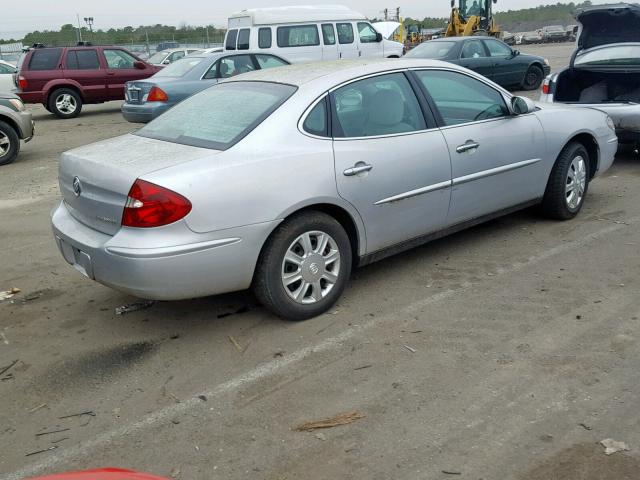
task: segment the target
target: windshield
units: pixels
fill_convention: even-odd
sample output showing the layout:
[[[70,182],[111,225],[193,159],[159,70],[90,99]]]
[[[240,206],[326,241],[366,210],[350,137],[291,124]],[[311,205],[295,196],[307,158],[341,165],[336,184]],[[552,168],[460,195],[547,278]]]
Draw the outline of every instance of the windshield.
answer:
[[[602,65],[613,66],[620,65],[622,66],[627,65],[640,66],[640,44],[638,45],[622,45],[603,48],[579,54],[576,58],[574,64],[577,65]]]
[[[406,57],[437,59],[446,58],[451,51],[455,46],[456,42],[438,41],[434,41],[432,42],[424,42],[408,52],[405,56]]]
[[[154,54],[148,59],[148,63],[157,64],[162,63],[162,62],[166,57],[167,56],[167,52],[162,51]]]
[[[158,72],[153,76],[158,77],[167,77],[178,78],[183,76],[204,60],[204,57],[186,57],[169,65]]]
[[[485,6],[486,0],[460,0],[459,5],[459,10],[460,14],[464,17],[478,16],[485,17],[487,16]]]
[[[139,130],[135,134],[156,139],[193,146],[223,150],[229,148],[256,127],[292,95],[297,89],[290,85],[262,82],[230,82],[216,85],[185,100]]]

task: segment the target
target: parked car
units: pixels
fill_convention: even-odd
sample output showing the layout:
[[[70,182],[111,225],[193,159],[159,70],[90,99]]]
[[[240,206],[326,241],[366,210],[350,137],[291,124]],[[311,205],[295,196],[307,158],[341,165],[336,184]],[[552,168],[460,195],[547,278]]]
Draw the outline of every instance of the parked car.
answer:
[[[195,48],[173,48],[171,49],[163,50],[156,53],[152,55],[148,58],[147,62],[153,65],[162,67],[163,66],[168,65],[190,54],[199,51]]]
[[[122,112],[125,119],[131,122],[138,122],[145,123],[155,118],[186,98],[229,77],[259,69],[276,67],[288,65],[287,61],[276,56],[262,53],[252,54],[224,54],[218,53],[200,56],[190,56],[182,59],[165,68],[146,80],[127,82],[125,86],[125,102],[122,106]]]
[[[542,43],[542,31],[532,31],[530,32],[525,32],[521,34],[518,44],[535,44]]]
[[[16,67],[7,62],[0,60],[0,94],[9,92],[15,89],[15,86],[13,78],[17,70]]]
[[[5,165],[13,162],[17,157],[20,151],[21,141],[29,142],[32,138],[34,134],[34,125],[31,113],[25,110],[24,104],[16,95],[5,93],[0,93],[0,165]]]
[[[530,100],[514,96],[478,74],[449,63],[427,60],[370,60],[327,62],[263,70],[228,79],[187,99],[136,132],[62,153],[59,165],[60,188],[64,199],[52,214],[53,231],[63,258],[87,277],[121,291],[144,298],[170,300],[211,295],[253,287],[258,299],[277,314],[290,319],[306,319],[325,312],[342,294],[354,265],[363,265],[477,223],[536,204],[551,218],[570,219],[579,213],[591,179],[611,166],[618,142],[608,115],[594,109],[538,108]]]
[[[619,139],[623,143],[640,143],[640,27],[640,6],[633,4],[619,4],[615,5],[587,7],[578,11],[576,17],[581,25],[576,52],[572,55],[569,67],[551,75],[545,79],[540,100],[544,102],[557,102],[597,108],[609,114],[615,123]]]
[[[201,49],[193,52],[189,54],[191,56],[207,54],[214,53],[220,53],[224,51],[224,48],[220,46],[216,47],[213,47]]]
[[[474,37],[448,37],[424,42],[406,54],[404,58],[424,58],[442,60],[460,65],[475,71],[504,87],[512,87],[525,90],[534,90],[539,88],[543,80],[550,72],[550,67],[548,61],[541,57],[521,53],[499,40],[491,37],[472,36]]]
[[[169,49],[175,48],[179,48],[180,46],[179,42],[173,41],[166,41],[168,42],[163,42],[159,43],[156,47],[156,51],[158,52]]]
[[[25,103],[42,103],[45,108],[60,118],[71,118],[79,115],[84,104],[93,104],[113,100],[120,100],[124,98],[124,85],[126,81],[146,78],[157,72],[161,68],[148,64],[119,46],[78,46],[72,47],[32,48],[20,59],[17,76],[17,93]]]
[[[229,17],[227,32],[224,45],[225,51],[248,50],[274,54],[286,59],[291,63],[303,63],[316,61],[368,57],[400,57],[403,53],[404,47],[401,43],[385,39],[371,24],[365,16],[344,6],[326,5],[322,6],[280,7],[244,10]]]
[[[567,41],[569,37],[566,30],[564,26],[558,25],[552,26],[546,26],[542,28],[542,39],[544,43],[562,42]]]

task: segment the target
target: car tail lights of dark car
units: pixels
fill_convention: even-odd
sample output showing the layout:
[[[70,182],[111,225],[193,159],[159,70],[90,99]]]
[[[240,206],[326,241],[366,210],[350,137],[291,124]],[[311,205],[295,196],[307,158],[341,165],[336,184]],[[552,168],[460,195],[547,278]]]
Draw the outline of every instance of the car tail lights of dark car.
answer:
[[[137,179],[131,188],[129,192],[122,219],[122,226],[141,228],[148,228],[157,227],[173,223],[185,217],[191,210],[192,206],[190,201],[181,195],[168,189],[143,180]]]

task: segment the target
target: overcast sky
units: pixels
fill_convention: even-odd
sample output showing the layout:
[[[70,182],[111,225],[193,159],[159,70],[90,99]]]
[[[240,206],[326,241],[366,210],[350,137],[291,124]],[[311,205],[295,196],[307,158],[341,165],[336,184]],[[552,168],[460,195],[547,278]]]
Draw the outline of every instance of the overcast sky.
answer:
[[[20,38],[26,33],[33,30],[56,29],[66,23],[76,23],[76,13],[82,18],[86,16],[94,16],[94,28],[106,29],[116,27],[146,25],[159,23],[173,25],[177,25],[183,22],[194,25],[213,24],[217,26],[225,26],[229,14],[244,8],[287,5],[318,4],[324,2],[317,0],[235,0],[184,0],[169,2],[145,0],[36,0],[22,1],[2,0],[0,20],[0,38]],[[393,9],[400,4],[402,17],[422,18],[429,16],[446,16],[449,10],[449,0],[407,0],[391,2],[387,0],[330,0],[323,3],[344,4],[370,17],[380,17],[384,8]],[[530,0],[498,0],[497,10],[517,9],[556,3],[552,1]],[[595,0],[594,3],[607,3],[603,0]]]

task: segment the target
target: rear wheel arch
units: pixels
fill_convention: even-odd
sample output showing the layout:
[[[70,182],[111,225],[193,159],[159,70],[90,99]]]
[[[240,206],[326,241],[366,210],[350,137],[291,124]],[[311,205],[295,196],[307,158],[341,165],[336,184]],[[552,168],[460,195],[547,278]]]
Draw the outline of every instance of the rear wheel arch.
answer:
[[[67,83],[58,83],[60,84],[55,84],[48,87],[47,91],[46,100],[45,104],[48,105],[52,94],[56,91],[60,89],[69,89],[75,91],[78,95],[84,104],[85,99],[81,89],[77,86],[73,84]]]

